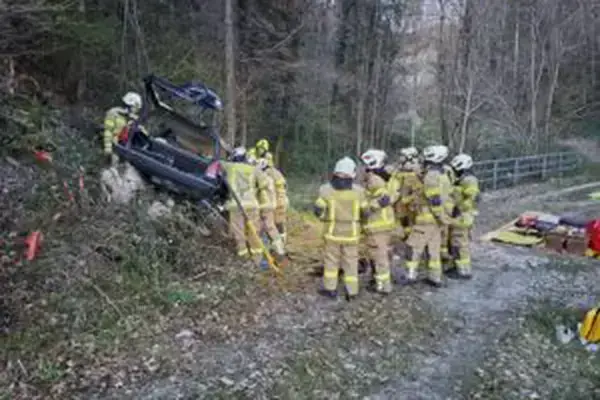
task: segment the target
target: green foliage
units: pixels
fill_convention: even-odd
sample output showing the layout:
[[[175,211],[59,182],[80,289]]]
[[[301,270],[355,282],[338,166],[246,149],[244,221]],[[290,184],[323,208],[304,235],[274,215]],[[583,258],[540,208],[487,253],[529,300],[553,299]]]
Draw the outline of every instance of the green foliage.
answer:
[[[63,368],[59,365],[55,363],[45,360],[40,360],[36,373],[39,378],[40,379],[45,382],[53,382],[58,380],[64,376],[65,372]]]

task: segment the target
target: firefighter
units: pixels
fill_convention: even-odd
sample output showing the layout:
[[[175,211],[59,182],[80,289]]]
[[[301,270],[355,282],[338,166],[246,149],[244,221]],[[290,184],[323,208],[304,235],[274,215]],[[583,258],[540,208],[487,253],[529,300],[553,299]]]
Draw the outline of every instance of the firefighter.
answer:
[[[406,264],[408,283],[416,282],[418,266],[422,255],[428,249],[428,283],[438,287],[442,286],[442,269],[440,252],[442,231],[452,222],[444,207],[445,198],[443,177],[444,173],[442,163],[447,157],[449,149],[445,146],[429,146],[423,150],[424,169],[423,184],[422,188],[415,200],[415,207],[416,213],[414,226],[407,240],[409,251]]]
[[[395,226],[394,211],[391,205],[391,199],[387,184],[390,178],[389,173],[385,171],[386,152],[373,149],[367,151],[360,156],[366,167],[364,186],[369,207],[369,214],[363,226],[369,257],[374,263],[375,288],[377,292],[386,294],[392,291],[389,254],[391,245],[391,239]]]
[[[281,171],[268,163],[268,159],[264,161],[261,161],[263,170],[274,181],[276,196],[276,202],[274,220],[275,218],[275,225],[285,244],[287,240],[287,210],[289,205],[289,201],[287,193],[287,183],[285,178]]]
[[[274,162],[272,153],[270,151],[270,145],[267,139],[260,139],[256,144],[253,150],[254,150],[256,158],[259,159],[263,158],[267,160],[267,161],[270,166],[274,166]]]
[[[449,215],[453,213],[454,207],[454,195],[453,197],[454,184],[456,180],[455,172],[450,164],[446,163],[447,157],[442,164],[443,172],[443,179],[444,185],[443,189],[444,193],[444,198],[447,199],[444,204],[444,208]],[[443,261],[448,261],[451,259],[449,251],[451,240],[449,232],[450,227],[449,226],[442,230],[441,255]]]
[[[471,232],[475,219],[480,190],[478,180],[472,172],[473,161],[470,155],[464,154],[458,154],[450,163],[454,171],[456,177],[453,194],[454,198],[454,207],[452,215],[454,222],[450,229],[451,247],[451,254],[453,258],[454,268],[450,271],[457,274],[460,279],[470,279],[472,276],[471,268],[470,249],[469,250]]]
[[[324,269],[322,294],[333,298],[337,296],[338,277],[340,266],[343,268],[346,297],[349,300],[357,295],[359,291],[358,274],[358,252],[361,217],[366,217],[368,206],[363,188],[353,183],[356,176],[356,163],[348,157],[339,160],[336,164],[330,182],[321,186],[319,190],[319,195],[314,206],[315,215],[324,222]]]
[[[114,166],[118,164],[119,158],[113,151],[113,146],[118,140],[119,136],[124,128],[131,124],[139,119],[139,113],[142,107],[142,98],[138,93],[132,92],[127,92],[122,98],[123,107],[114,107],[108,110],[105,116],[104,122],[103,141],[103,146],[104,154],[107,158],[110,164]],[[140,127],[144,134],[143,128]]]
[[[407,238],[411,231],[415,217],[414,207],[415,197],[419,192],[421,185],[420,174],[421,170],[418,150],[414,147],[409,147],[401,150],[400,168],[396,175],[397,185],[398,189],[396,198],[393,198],[394,202],[395,217],[399,224],[403,233],[403,239]]]
[[[286,258],[283,238],[278,228],[275,215],[277,210],[279,197],[277,189],[277,182],[271,175],[266,172],[269,168],[268,161],[263,158],[258,160],[258,170],[267,183],[266,189],[261,194],[259,198],[260,217],[264,227],[265,232],[275,253],[278,263],[283,264],[286,262]]]
[[[251,258],[258,263],[262,258],[263,246],[257,233],[260,225],[259,206],[259,199],[265,197],[264,192],[268,190],[268,182],[256,167],[249,163],[245,148],[239,147],[234,149],[230,158],[230,162],[223,163],[229,188],[232,193],[224,206],[229,214],[229,225],[236,242],[238,256]],[[248,220],[246,220],[233,196],[238,198],[245,211]]]

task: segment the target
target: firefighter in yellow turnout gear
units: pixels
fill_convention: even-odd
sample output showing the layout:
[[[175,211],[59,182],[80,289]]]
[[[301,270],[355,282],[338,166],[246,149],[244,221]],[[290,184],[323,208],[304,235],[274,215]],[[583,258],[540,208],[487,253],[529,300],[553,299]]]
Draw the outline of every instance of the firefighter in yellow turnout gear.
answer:
[[[265,190],[261,191],[259,195],[259,201],[260,215],[264,228],[264,230],[268,237],[279,264],[285,264],[286,257],[285,256],[284,240],[277,226],[276,217],[276,213],[278,209],[280,200],[280,195],[277,190],[277,186],[278,182],[270,175],[266,171],[270,169],[266,159],[259,159],[258,164],[258,168],[260,172],[259,178],[264,180],[266,184]]]
[[[415,203],[416,197],[421,190],[422,184],[420,178],[421,169],[418,150],[414,147],[401,149],[401,154],[399,170],[397,170],[392,178],[393,185],[391,185],[392,199],[394,206],[395,217],[402,229],[404,238],[407,238],[410,234],[415,221]]]
[[[265,197],[265,193],[268,189],[268,181],[256,166],[249,164],[246,151],[242,146],[234,149],[229,162],[223,163],[229,188],[238,198],[248,217],[248,221],[245,221],[244,216],[232,195],[224,205],[229,214],[229,224],[236,243],[238,256],[252,258],[258,263],[262,258],[262,244],[260,238],[252,233],[246,223],[252,224],[257,232],[260,225],[259,206],[259,199]]]
[[[429,254],[428,267],[428,282],[437,287],[442,286],[441,241],[442,231],[452,222],[444,207],[446,200],[444,190],[444,174],[442,163],[448,156],[448,148],[444,146],[431,146],[424,149],[423,153],[424,165],[423,187],[415,202],[416,215],[415,224],[407,241],[410,251],[406,261],[407,279],[409,283],[415,282],[417,278],[418,266],[424,252],[427,248]]]
[[[468,279],[472,278],[471,262],[469,244],[470,246],[470,235],[475,219],[480,191],[478,180],[472,173],[473,160],[468,154],[459,154],[451,160],[451,165],[456,174],[456,179],[453,193],[455,206],[452,215],[454,222],[450,229],[451,249],[454,265],[454,270],[459,278]]]
[[[315,215],[324,222],[324,269],[322,294],[333,298],[337,297],[337,290],[340,265],[343,269],[346,293],[348,300],[359,293],[358,270],[358,251],[360,232],[360,222],[367,210],[368,206],[363,188],[353,183],[356,176],[356,164],[352,159],[345,157],[336,163],[333,176],[329,183],[322,185],[319,190],[319,196],[315,203],[314,208]]]
[[[453,197],[454,184],[456,180],[455,172],[452,167],[444,161],[442,165],[443,171],[443,196],[445,200],[443,205],[445,210],[448,215],[451,215],[454,209],[454,195]],[[451,258],[449,252],[451,239],[449,229],[450,231],[450,226],[446,226],[442,231],[441,254],[442,261],[446,261]]]
[[[274,161],[272,153],[270,151],[270,146],[269,142],[265,139],[260,139],[255,145],[255,146],[248,151],[250,157],[254,158],[258,160],[263,159],[267,160],[268,165],[272,167],[274,166]]]
[[[139,113],[142,107],[142,99],[139,94],[132,92],[128,92],[123,96],[122,100],[124,107],[114,107],[108,110],[104,118],[103,143],[103,151],[108,160],[114,167],[118,162],[118,156],[113,151],[114,144],[117,143],[119,135],[125,127],[131,124],[139,118]]]
[[[390,255],[391,237],[395,227],[394,211],[391,205],[391,199],[387,184],[390,178],[389,173],[384,169],[386,156],[385,151],[372,149],[365,152],[360,158],[367,167],[364,183],[369,208],[369,212],[364,223],[363,228],[370,259],[374,261],[376,291],[382,293],[390,293],[392,289],[390,267]]]
[[[287,193],[287,183],[285,178],[281,171],[268,163],[267,159],[261,159],[260,162],[265,173],[273,180],[275,188],[275,193],[276,201],[274,217],[275,225],[285,244],[287,240],[287,212],[289,205],[289,199]]]

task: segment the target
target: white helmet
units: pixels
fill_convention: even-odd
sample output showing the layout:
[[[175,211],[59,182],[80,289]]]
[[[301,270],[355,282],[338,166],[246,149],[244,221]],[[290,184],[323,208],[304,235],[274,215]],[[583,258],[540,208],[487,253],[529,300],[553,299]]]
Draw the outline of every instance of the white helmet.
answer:
[[[370,149],[361,155],[361,159],[369,169],[378,169],[383,168],[386,160],[386,153],[382,150]]]
[[[334,168],[334,174],[340,174],[347,175],[353,178],[356,176],[356,168],[357,168],[356,164],[350,157],[345,157],[337,161]]]
[[[140,109],[142,106],[142,100],[141,96],[137,93],[133,92],[127,92],[122,98],[123,103],[133,109]]]
[[[270,164],[268,159],[263,157],[264,158],[259,158],[258,160],[254,159],[253,162],[257,164],[258,167],[262,170],[264,170],[268,168]]]
[[[449,151],[448,147],[443,145],[435,145],[426,147],[423,151],[423,157],[425,161],[438,164],[443,162],[448,157]]]
[[[450,164],[456,171],[462,171],[470,169],[473,165],[473,161],[472,157],[466,154],[462,153],[463,154],[459,154],[453,158]]]
[[[417,158],[419,154],[419,153],[416,147],[408,147],[400,150],[400,153],[403,158],[407,161],[413,160]]]
[[[244,161],[247,159],[247,155],[246,148],[241,146],[239,147],[234,148],[230,156],[230,159],[237,162]]]

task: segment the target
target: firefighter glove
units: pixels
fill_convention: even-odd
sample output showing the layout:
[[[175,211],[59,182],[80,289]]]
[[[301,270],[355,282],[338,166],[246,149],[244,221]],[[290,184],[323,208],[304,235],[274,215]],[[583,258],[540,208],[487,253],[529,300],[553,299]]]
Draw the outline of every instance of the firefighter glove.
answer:
[[[315,205],[313,209],[313,212],[316,217],[321,218],[323,215],[324,209],[320,207]]]
[[[390,197],[387,195],[382,195],[378,202],[379,204],[382,208],[388,206],[390,203]]]

